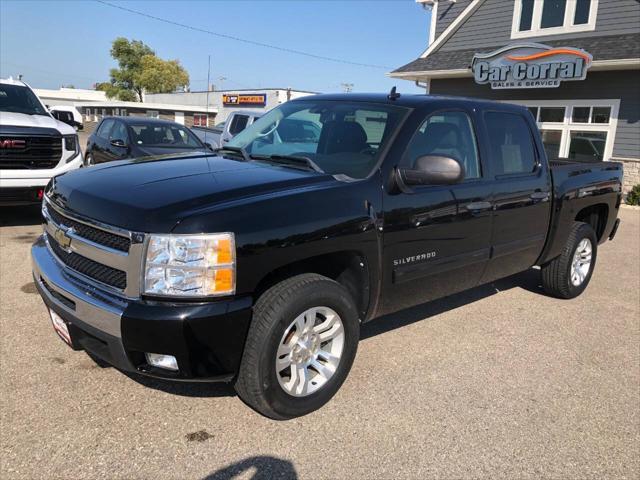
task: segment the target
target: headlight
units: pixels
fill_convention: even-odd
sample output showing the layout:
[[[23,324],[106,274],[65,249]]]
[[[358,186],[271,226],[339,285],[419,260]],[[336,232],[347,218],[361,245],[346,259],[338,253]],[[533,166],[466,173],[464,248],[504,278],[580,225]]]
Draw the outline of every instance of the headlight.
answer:
[[[190,297],[196,297],[230,295],[235,293],[235,242],[233,233],[222,233],[220,234],[185,235],[151,235],[148,243],[144,271],[144,293],[152,295]]]
[[[64,147],[67,152],[73,152],[73,154],[67,158],[67,161],[76,156],[79,152],[79,142],[78,135],[64,135]]]

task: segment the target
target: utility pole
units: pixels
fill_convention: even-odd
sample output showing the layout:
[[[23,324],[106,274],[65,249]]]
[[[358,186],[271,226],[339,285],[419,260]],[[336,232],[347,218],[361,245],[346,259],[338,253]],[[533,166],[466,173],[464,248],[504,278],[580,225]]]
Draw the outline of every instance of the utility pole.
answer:
[[[340,85],[342,86],[344,94],[345,93],[351,93],[353,89],[354,84],[352,83],[341,83]]]
[[[208,64],[207,79],[207,83],[206,104],[206,121],[207,125],[206,125],[208,128],[209,114],[209,102],[210,80],[210,65],[211,55],[208,55]]]

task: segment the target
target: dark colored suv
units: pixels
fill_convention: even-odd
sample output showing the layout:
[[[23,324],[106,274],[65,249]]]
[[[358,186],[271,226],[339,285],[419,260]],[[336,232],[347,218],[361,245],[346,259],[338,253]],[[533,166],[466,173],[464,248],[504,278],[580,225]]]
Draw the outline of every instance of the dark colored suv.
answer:
[[[117,160],[169,154],[197,152],[205,152],[209,150],[188,128],[175,122],[141,117],[105,117],[88,139],[85,157],[85,166]]]

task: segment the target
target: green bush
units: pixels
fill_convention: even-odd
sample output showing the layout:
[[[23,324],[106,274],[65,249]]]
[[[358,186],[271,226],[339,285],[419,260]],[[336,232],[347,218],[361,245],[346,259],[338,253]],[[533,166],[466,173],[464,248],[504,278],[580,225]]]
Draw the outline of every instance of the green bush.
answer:
[[[640,205],[640,184],[636,184],[628,194],[627,193],[626,203],[630,205]]]

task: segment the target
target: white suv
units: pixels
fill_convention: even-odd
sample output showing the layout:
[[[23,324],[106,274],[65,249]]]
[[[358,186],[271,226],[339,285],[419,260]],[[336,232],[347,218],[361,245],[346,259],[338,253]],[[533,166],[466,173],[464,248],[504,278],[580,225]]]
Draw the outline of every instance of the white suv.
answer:
[[[0,79],[0,205],[15,205],[37,203],[41,200],[44,188],[52,177],[81,166],[83,162],[78,137],[74,128],[54,118],[27,84],[10,79]]]

